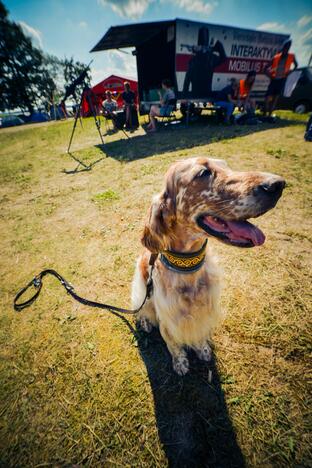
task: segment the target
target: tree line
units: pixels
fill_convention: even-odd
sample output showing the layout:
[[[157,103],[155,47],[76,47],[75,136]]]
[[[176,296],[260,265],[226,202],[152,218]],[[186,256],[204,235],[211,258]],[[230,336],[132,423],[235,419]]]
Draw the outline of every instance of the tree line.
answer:
[[[9,13],[5,6],[0,0],[0,111],[19,109],[33,113],[36,108],[42,107],[47,108],[59,102],[72,81],[76,79],[85,69],[86,65],[71,58],[61,59],[55,56],[45,53],[40,49],[34,46],[30,38],[25,35],[20,25],[12,21],[8,17]],[[90,85],[90,72],[88,71],[84,82],[77,87],[77,94],[81,93],[84,85]]]

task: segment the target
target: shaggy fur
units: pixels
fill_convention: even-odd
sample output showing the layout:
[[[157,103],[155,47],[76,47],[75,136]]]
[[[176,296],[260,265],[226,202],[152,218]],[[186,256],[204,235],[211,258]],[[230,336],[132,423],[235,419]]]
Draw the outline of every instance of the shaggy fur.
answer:
[[[244,247],[252,246],[234,238],[228,239],[226,234],[215,232],[202,223],[198,219],[221,223],[242,222],[249,218],[259,216],[274,207],[286,183],[279,177],[271,174],[255,172],[235,172],[230,170],[224,161],[205,158],[195,158],[179,162],[171,166],[165,177],[165,189],[153,199],[148,220],[145,226],[142,241],[145,249],[138,260],[132,287],[132,308],[138,307],[144,299],[149,271],[150,252],[157,253],[167,250],[179,252],[194,252],[200,249],[207,237],[211,235],[228,244]],[[204,264],[199,270],[193,273],[182,274],[170,270],[157,259],[153,274],[154,292],[139,314],[138,319],[142,328],[147,332],[151,331],[152,326],[158,326],[172,356],[174,371],[183,376],[189,369],[186,348],[192,348],[200,359],[207,360],[211,359],[211,349],[209,345],[214,330],[222,318],[220,307],[220,277],[218,267],[208,247]],[[259,239],[259,233],[254,245],[260,245],[264,240]],[[224,226],[223,231],[228,232]]]

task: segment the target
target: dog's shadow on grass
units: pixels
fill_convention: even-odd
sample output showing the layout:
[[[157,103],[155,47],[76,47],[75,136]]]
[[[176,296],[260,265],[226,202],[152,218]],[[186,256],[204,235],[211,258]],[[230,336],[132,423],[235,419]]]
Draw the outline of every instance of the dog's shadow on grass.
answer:
[[[155,412],[159,436],[168,459],[170,468],[233,468],[245,466],[243,455],[238,445],[233,427],[229,417],[216,365],[215,357],[210,363],[200,362],[196,356],[189,353],[190,363],[190,371],[186,376],[180,377],[173,371],[170,355],[158,330],[153,329],[152,333],[148,335],[140,331],[136,332],[139,350],[147,370],[154,398]]]

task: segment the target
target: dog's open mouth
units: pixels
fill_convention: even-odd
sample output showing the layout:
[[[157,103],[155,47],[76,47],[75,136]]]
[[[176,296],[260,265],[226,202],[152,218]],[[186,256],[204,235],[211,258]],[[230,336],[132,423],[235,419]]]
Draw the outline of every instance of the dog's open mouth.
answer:
[[[208,215],[202,215],[197,220],[198,225],[208,234],[215,237],[228,244],[239,247],[250,247],[259,246],[263,244],[265,240],[265,236],[259,228],[247,221],[231,221],[223,220],[217,217]]]

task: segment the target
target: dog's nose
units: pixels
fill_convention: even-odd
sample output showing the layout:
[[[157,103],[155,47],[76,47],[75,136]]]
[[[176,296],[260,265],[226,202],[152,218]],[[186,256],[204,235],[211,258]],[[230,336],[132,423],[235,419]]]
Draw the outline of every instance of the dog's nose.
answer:
[[[260,184],[256,187],[255,186],[255,191],[256,195],[261,195],[261,194],[269,196],[278,197],[278,199],[281,195],[285,187],[286,183],[284,179],[280,178],[277,179],[269,180]]]

